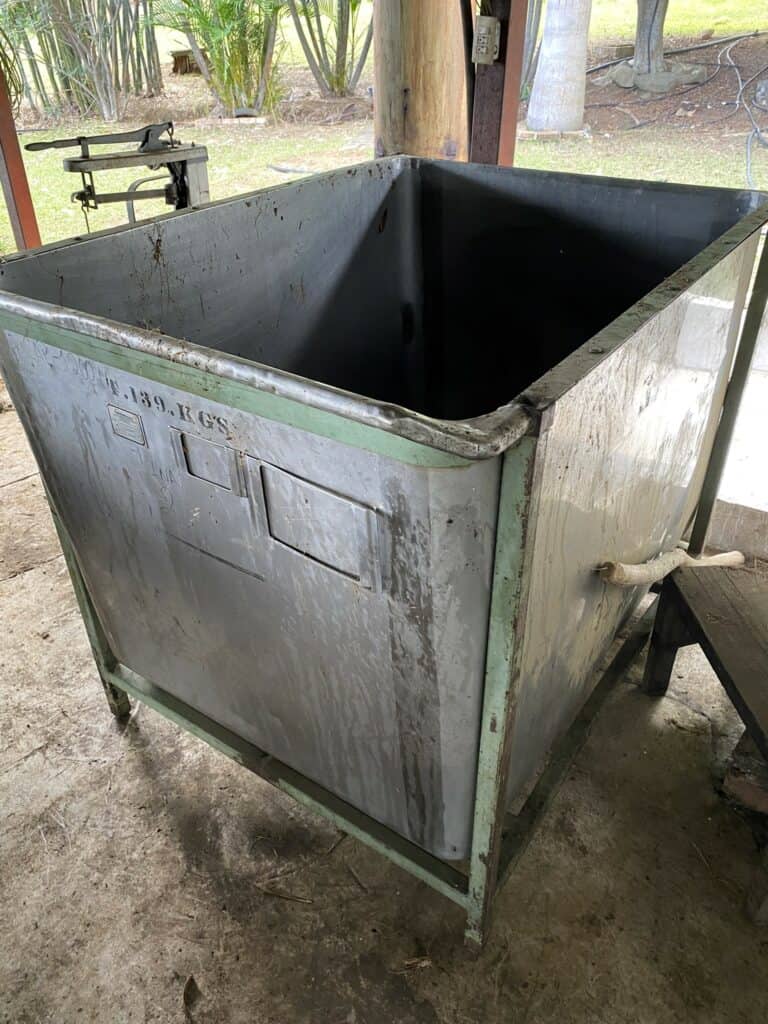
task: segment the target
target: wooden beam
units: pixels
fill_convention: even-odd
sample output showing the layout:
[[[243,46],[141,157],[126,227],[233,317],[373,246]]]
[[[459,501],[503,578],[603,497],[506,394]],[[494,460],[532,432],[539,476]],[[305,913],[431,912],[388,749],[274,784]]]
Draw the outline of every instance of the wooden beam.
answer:
[[[477,65],[470,158],[474,162],[512,166],[514,162],[528,0],[492,0],[492,14],[501,20],[501,46],[498,60],[493,65]]]
[[[461,10],[458,0],[447,5],[445,0],[377,0],[374,9],[375,90],[374,100],[376,156],[406,153],[418,156],[465,161],[468,157],[468,108],[464,40]]]
[[[35,248],[41,244],[40,236],[25,169],[16,131],[10,97],[4,76],[0,73],[0,179],[16,244],[19,249]]]

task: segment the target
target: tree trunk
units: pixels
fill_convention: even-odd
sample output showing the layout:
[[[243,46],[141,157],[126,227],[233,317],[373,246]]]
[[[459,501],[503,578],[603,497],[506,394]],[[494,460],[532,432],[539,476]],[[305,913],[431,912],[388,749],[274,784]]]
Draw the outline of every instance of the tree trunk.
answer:
[[[544,30],[538,65],[528,110],[527,125],[533,131],[572,131],[580,129],[583,124],[586,80],[586,61],[588,34],[592,0],[549,0],[546,9]]]
[[[406,153],[416,156],[454,160],[466,160],[468,156],[468,114],[463,26],[459,5],[441,0],[376,0],[374,7],[374,53],[375,75],[374,109],[376,156]]]
[[[277,17],[273,14],[265,13],[265,35],[262,52],[260,79],[254,104],[254,108],[258,113],[262,112],[267,99],[272,75],[274,55],[277,33]]]
[[[664,53],[664,26],[669,0],[638,0],[638,16],[633,66],[635,75],[656,74],[665,70]]]

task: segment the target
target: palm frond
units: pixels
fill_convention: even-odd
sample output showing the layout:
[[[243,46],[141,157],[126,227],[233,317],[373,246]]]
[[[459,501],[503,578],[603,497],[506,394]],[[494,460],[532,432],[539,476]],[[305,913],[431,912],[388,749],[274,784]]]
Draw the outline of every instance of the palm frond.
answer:
[[[354,91],[365,64],[372,42],[372,20],[366,25],[360,25],[361,0],[287,0],[296,31],[306,59],[323,96],[345,96]]]
[[[0,74],[4,79],[13,110],[17,111],[21,100],[23,89],[23,84],[20,65],[15,47],[4,29],[0,26]]]
[[[281,51],[276,39],[279,22],[285,7],[285,0],[161,0],[156,6],[156,23],[178,30],[186,35],[198,59],[205,59],[204,75],[215,97],[230,114],[241,108],[257,111],[274,107],[278,97],[277,67]]]

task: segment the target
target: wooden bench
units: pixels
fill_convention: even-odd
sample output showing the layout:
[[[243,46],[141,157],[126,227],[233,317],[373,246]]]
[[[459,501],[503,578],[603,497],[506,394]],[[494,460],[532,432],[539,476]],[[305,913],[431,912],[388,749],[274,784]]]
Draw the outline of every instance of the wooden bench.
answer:
[[[661,695],[667,691],[677,651],[682,646],[698,644],[704,652],[762,755],[768,760],[768,576],[757,570],[712,567],[708,568],[683,567],[675,571],[664,581],[644,675],[643,688],[648,694]]]
[[[700,644],[762,756],[768,761],[768,575],[745,569],[683,567],[672,573],[663,583],[642,686],[648,694],[661,695],[667,690],[677,651],[683,645]],[[748,890],[746,908],[749,917],[757,925],[768,926],[768,851],[766,847]]]

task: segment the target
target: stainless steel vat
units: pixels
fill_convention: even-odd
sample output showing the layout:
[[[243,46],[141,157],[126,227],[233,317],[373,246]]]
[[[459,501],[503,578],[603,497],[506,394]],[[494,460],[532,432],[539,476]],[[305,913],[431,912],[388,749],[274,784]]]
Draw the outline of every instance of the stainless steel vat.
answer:
[[[465,859],[497,785],[499,755],[509,808],[520,807],[552,749],[588,696],[590,672],[641,595],[607,589],[593,570],[604,560],[640,561],[676,544],[694,511],[720,408],[760,226],[766,218],[752,193],[398,159],[355,167],[11,258],[0,265],[0,363],[110,653],[112,678],[169,694],[442,859]],[[483,757],[503,728],[505,748]]]

